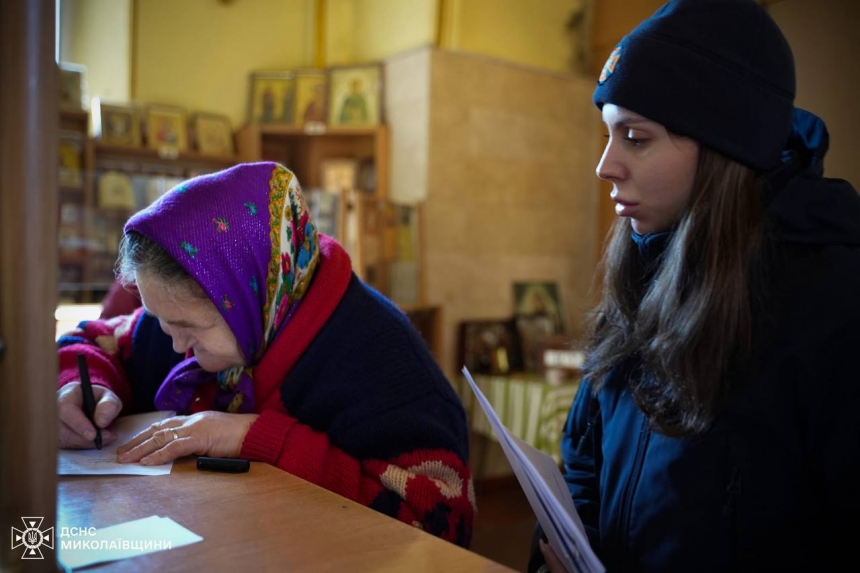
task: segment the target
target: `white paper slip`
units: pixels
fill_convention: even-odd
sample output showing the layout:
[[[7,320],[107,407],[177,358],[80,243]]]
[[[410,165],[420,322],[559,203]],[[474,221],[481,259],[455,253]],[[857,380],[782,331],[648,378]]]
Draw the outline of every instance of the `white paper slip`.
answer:
[[[144,466],[138,463],[117,463],[116,458],[116,451],[118,447],[130,441],[133,437],[147,428],[152,424],[175,415],[174,411],[159,411],[120,417],[116,419],[110,429],[118,434],[118,439],[100,450],[93,449],[85,450],[58,450],[58,475],[165,475],[170,473],[172,468],[172,462],[157,466]]]
[[[192,532],[169,518],[156,516],[152,516],[128,522],[90,531],[87,535],[61,538],[57,555],[61,564],[68,569],[74,569],[100,563],[133,557],[150,553],[167,550],[202,541],[202,537]]]
[[[606,570],[590,546],[585,530],[560,471],[552,457],[534,448],[510,433],[500,420],[489,402],[472,379],[468,369],[464,367],[462,371],[486,415],[519,482],[546,535],[550,545],[569,571],[579,573],[602,573]]]

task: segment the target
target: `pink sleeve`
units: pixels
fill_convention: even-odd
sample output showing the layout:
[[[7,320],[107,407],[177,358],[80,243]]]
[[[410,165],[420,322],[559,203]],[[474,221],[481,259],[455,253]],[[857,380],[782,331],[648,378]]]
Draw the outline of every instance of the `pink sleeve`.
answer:
[[[85,354],[92,384],[108,387],[119,396],[125,407],[130,406],[132,394],[122,362],[130,357],[132,349],[132,334],[143,313],[143,308],[138,308],[134,313],[105,320],[84,321],[74,330],[61,336],[58,342],[59,371],[58,388],[80,379],[77,367],[77,354]]]
[[[136,309],[142,305],[139,295],[133,287],[125,287],[120,284],[115,282],[102,301],[102,310],[99,319],[107,319],[128,314],[132,314]]]

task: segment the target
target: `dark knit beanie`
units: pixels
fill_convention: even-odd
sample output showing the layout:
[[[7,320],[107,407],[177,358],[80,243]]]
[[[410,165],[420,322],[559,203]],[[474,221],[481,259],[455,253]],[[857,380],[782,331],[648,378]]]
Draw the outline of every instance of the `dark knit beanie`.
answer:
[[[611,103],[630,110],[662,125],[671,131],[691,138],[758,171],[766,171],[778,165],[781,153],[790,135],[795,91],[794,63],[790,47],[774,21],[754,0],[672,0],[623,38],[606,63],[593,96],[594,103],[602,109],[604,103]]]

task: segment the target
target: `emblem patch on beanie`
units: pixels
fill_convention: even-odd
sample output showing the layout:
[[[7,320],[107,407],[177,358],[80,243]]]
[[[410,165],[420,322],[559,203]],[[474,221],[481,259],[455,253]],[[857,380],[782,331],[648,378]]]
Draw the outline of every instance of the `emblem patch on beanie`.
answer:
[[[598,82],[598,84],[602,84],[606,82],[613,73],[621,54],[621,45],[617,45],[607,60],[601,72]]]

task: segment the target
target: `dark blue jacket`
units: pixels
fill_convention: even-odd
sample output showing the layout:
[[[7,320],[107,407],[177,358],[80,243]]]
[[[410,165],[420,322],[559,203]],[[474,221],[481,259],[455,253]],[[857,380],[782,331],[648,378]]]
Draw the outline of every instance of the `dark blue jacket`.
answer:
[[[632,400],[625,373],[631,364],[618,366],[595,397],[586,381],[574,401],[564,432],[562,448],[565,478],[593,545],[608,571],[653,571],[668,572],[830,570],[841,557],[855,563],[860,517],[860,372],[856,358],[860,353],[860,196],[846,181],[822,178],[822,159],[827,146],[826,128],[816,117],[801,111],[796,118],[792,151],[780,173],[773,174],[779,188],[768,201],[769,257],[762,296],[764,303],[755,318],[760,333],[748,382],[736,388],[708,431],[695,438],[670,438],[650,430],[648,421]]]

